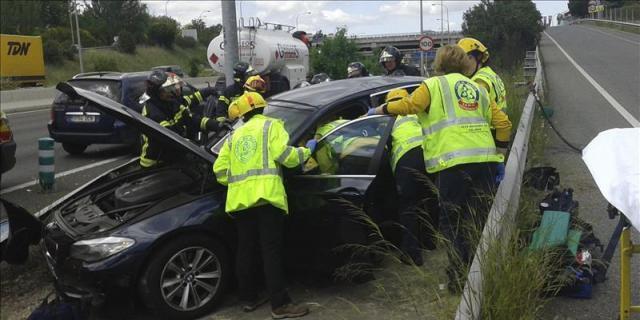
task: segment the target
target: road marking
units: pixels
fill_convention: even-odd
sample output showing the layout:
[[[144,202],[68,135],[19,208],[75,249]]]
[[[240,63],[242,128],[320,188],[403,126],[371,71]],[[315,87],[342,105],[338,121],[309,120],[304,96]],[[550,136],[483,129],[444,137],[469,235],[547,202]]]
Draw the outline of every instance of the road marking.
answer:
[[[640,127],[640,122],[636,119],[616,100],[585,71],[581,66],[577,64],[571,56],[560,46],[558,42],[545,31],[544,33],[558,48],[574,66],[595,88],[622,116],[626,120],[634,127]]]
[[[601,30],[596,29],[591,27],[581,26],[582,27],[588,30],[594,31],[609,36],[614,37],[619,39],[630,43],[636,45],[640,45],[640,42],[636,42],[611,33],[605,32]]]
[[[126,155],[121,157],[112,158],[90,164],[70,170],[59,173],[55,175],[55,178],[58,178],[73,174],[89,169],[100,166],[119,160],[126,159]],[[24,183],[7,188],[0,191],[0,195],[12,192],[21,189],[34,185],[38,184],[38,179],[34,179],[34,180]]]
[[[48,107],[40,109],[28,111],[12,112],[7,112],[7,115],[16,115],[32,113],[46,111],[50,111],[51,109],[49,105]]]

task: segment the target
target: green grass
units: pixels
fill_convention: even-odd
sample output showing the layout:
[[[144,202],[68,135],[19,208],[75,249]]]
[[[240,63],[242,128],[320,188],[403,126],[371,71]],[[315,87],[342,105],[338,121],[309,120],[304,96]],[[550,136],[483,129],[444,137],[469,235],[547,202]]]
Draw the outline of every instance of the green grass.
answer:
[[[116,64],[116,71],[124,72],[141,71],[149,70],[152,66],[177,64],[181,66],[186,75],[188,71],[189,64],[189,60],[195,57],[201,61],[201,66],[199,76],[203,76],[214,75],[208,64],[206,58],[206,48],[200,46],[190,49],[176,48],[170,50],[154,46],[138,46],[135,54],[126,54],[115,50],[107,49],[90,49],[85,51],[83,56],[84,72],[96,71],[96,62],[102,59],[112,59]],[[51,86],[68,79],[80,72],[79,67],[79,63],[76,58],[74,61],[66,60],[61,64],[57,65],[46,65],[46,86]]]

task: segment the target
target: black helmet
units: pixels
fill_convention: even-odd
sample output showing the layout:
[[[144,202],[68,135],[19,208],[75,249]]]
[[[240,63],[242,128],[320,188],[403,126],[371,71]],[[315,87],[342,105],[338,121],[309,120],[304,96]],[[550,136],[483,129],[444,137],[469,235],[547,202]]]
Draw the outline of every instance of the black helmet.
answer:
[[[384,68],[384,63],[390,61],[395,60],[396,64],[400,64],[403,56],[401,52],[395,47],[391,46],[386,46],[382,51],[379,58],[379,63],[383,65]]]
[[[359,62],[353,62],[348,65],[347,72],[347,78],[351,78],[369,76],[368,70],[367,70],[365,65],[363,63]]]
[[[238,82],[244,83],[244,82],[249,75],[253,75],[254,70],[251,66],[251,65],[246,62],[239,62],[233,67],[234,75],[234,80]]]
[[[317,84],[323,82],[328,82],[330,81],[330,77],[325,73],[321,73],[314,75],[310,81],[311,84]]]
[[[156,91],[166,82],[168,77],[166,73],[164,71],[158,70],[153,70],[148,76],[146,81],[148,86],[150,90],[155,91]]]

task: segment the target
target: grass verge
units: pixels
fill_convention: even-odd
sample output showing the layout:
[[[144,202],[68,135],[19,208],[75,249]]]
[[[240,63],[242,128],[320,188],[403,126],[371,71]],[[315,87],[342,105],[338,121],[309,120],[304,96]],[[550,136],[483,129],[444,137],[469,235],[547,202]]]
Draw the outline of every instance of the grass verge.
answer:
[[[150,70],[151,67],[162,65],[180,65],[183,69],[186,76],[188,69],[190,59],[195,58],[201,61],[200,71],[198,76],[206,76],[213,75],[213,71],[210,69],[206,60],[206,49],[202,46],[188,49],[180,48],[175,48],[171,50],[153,46],[138,46],[135,54],[127,54],[111,49],[89,49],[84,51],[83,60],[84,68],[85,72],[98,71],[106,71],[101,69],[105,65],[110,65],[109,69],[114,68],[111,71],[129,72]],[[76,57],[75,61],[66,60],[60,65],[46,65],[46,86],[51,86],[69,79],[74,75],[80,72],[79,67],[79,63]]]

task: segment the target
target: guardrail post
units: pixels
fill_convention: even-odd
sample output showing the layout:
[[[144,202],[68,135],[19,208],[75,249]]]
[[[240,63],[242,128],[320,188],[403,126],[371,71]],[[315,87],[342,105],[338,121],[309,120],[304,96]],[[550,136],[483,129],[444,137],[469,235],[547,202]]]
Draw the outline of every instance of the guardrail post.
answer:
[[[39,154],[39,183],[43,192],[49,192],[53,191],[55,179],[54,150],[55,142],[52,138],[48,137],[38,138]]]

